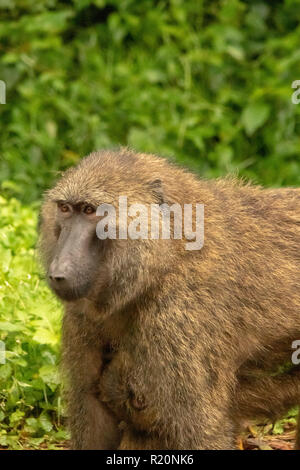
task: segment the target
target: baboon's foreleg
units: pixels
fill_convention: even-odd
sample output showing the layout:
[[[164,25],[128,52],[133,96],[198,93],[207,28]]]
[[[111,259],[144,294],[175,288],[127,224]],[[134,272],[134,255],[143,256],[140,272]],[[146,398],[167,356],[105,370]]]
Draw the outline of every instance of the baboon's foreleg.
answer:
[[[146,433],[136,432],[130,428],[126,428],[123,432],[121,441],[118,450],[160,450],[167,449],[167,447],[163,446],[161,442],[158,437],[153,437]]]
[[[265,417],[271,419],[275,419],[281,417],[293,407],[300,403],[300,369],[296,369],[286,373],[274,376],[255,377],[245,376],[240,376],[237,386],[235,401],[235,416],[241,419]]]
[[[72,445],[73,449],[84,449],[107,450],[117,449],[120,441],[120,433],[117,420],[104,404],[99,401],[97,385],[100,376],[102,363],[101,349],[98,343],[87,338],[93,339],[86,330],[87,325],[80,325],[80,319],[66,313],[63,323],[63,360],[69,380],[67,394],[69,425],[71,432]]]

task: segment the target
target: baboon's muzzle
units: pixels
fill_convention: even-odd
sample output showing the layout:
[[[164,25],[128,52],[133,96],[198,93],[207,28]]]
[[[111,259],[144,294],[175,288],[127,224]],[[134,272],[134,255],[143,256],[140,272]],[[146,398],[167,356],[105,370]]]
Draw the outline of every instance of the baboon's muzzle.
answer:
[[[87,224],[83,224],[79,216],[77,220],[73,220],[71,225],[63,228],[58,239],[56,254],[49,268],[48,275],[50,286],[57,295],[64,300],[75,300],[86,295],[92,284],[99,260],[99,253],[98,248],[99,240],[97,239],[94,226]]]

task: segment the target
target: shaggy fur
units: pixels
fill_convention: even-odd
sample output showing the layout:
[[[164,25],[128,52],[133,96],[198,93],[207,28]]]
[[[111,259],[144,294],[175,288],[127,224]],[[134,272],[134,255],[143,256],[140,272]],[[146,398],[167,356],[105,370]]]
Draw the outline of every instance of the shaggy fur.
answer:
[[[63,324],[63,353],[65,368],[69,378],[69,413],[74,448],[169,449],[234,449],[240,421],[250,416],[283,414],[290,406],[300,403],[300,379],[298,370],[274,375],[278,367],[291,359],[293,341],[300,338],[300,283],[299,279],[300,243],[300,189],[265,189],[231,178],[206,181],[154,155],[138,154],[126,149],[93,153],[65,173],[54,188],[46,195],[42,211],[41,250],[47,270],[53,258],[57,241],[56,225],[56,199],[75,203],[83,201],[96,205],[103,203],[117,203],[119,195],[127,195],[129,203],[203,203],[205,207],[205,246],[199,251],[185,251],[185,240],[112,240],[105,248],[89,295],[74,302],[65,302],[65,314]]]

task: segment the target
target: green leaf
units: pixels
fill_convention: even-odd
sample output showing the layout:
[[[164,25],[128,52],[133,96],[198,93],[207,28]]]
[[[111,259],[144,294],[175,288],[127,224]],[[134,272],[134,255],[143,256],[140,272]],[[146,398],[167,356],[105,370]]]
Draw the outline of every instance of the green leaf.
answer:
[[[40,427],[40,423],[39,423],[38,419],[34,418],[35,417],[31,417],[26,419],[26,425],[25,429],[27,433],[28,432],[32,434],[36,433]]]
[[[242,122],[248,135],[250,136],[259,128],[266,122],[270,113],[270,107],[267,103],[255,102],[257,103],[252,103],[246,107],[243,111],[242,116]]]
[[[284,432],[284,422],[280,420],[281,421],[277,421],[274,425],[272,432],[276,435],[281,434]]]
[[[56,365],[43,365],[39,370],[39,374],[41,378],[46,384],[51,385],[57,385],[60,383],[58,370]]]
[[[15,425],[19,424],[19,422],[23,419],[25,414],[24,412],[20,410],[16,410],[15,412],[10,415],[10,425],[14,426]]]
[[[14,324],[10,322],[0,321],[0,330],[10,332],[22,331],[24,328],[24,326],[19,324]]]
[[[46,413],[42,413],[39,418],[39,423],[42,429],[46,432],[50,432],[53,428],[53,426],[47,414]]]
[[[4,381],[8,379],[12,373],[12,368],[10,364],[3,364],[5,365],[0,365],[0,381]]]
[[[33,337],[33,340],[41,344],[50,344],[54,345],[58,343],[58,336],[56,335],[52,332],[48,330],[44,329],[40,329],[38,330],[37,330]]]
[[[8,249],[0,249],[0,254],[2,269],[3,272],[5,273],[9,271],[10,265],[12,259],[12,255],[10,250]]]

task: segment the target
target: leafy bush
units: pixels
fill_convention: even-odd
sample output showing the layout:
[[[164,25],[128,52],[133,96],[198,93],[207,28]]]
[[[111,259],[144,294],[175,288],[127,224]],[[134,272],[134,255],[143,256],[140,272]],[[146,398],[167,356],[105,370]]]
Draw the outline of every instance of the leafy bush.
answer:
[[[199,0],[192,2],[181,0],[78,0],[71,2],[60,0],[20,0],[6,0],[0,4],[0,33],[1,51],[0,78],[7,83],[7,104],[0,107],[1,131],[1,151],[0,176],[3,191],[29,201],[37,199],[42,189],[50,185],[56,171],[76,162],[79,157],[95,149],[127,143],[134,148],[172,156],[209,177],[237,171],[268,185],[294,185],[300,182],[299,106],[291,104],[292,82],[300,77],[300,0],[268,2],[256,0]]]
[[[62,414],[61,398],[58,393],[59,378],[58,373],[58,348],[60,336],[60,327],[61,309],[41,278],[35,256],[36,228],[36,206],[23,206],[15,199],[8,201],[0,196],[0,256],[2,269],[0,273],[0,340],[4,342],[6,351],[6,362],[0,365],[0,446],[8,445],[13,448],[20,446],[24,440],[32,446],[40,445],[44,440],[56,440],[67,437],[61,428]]]

